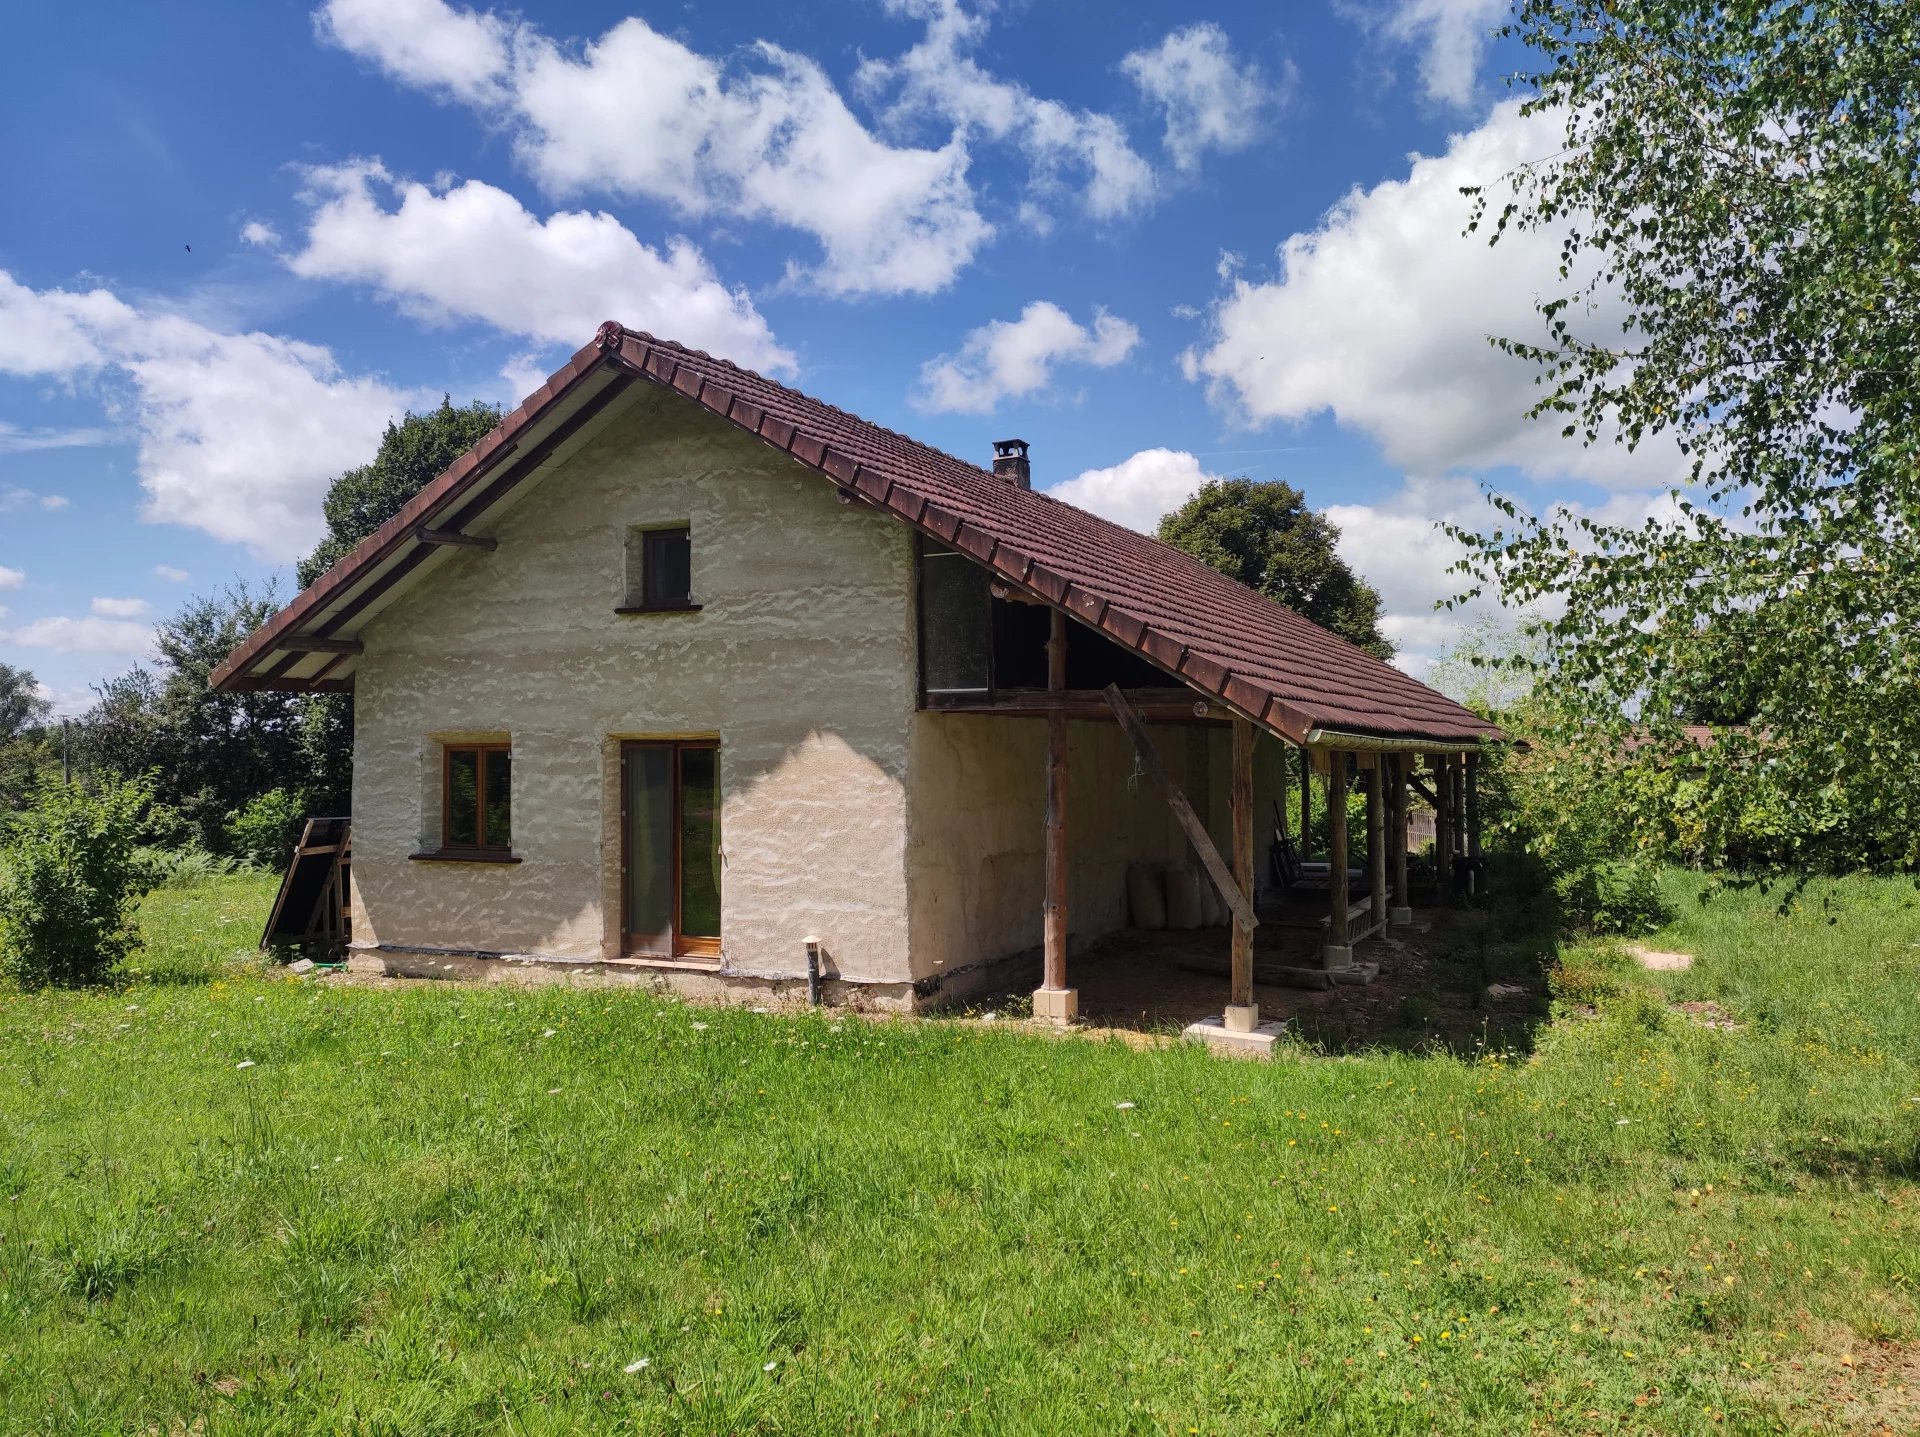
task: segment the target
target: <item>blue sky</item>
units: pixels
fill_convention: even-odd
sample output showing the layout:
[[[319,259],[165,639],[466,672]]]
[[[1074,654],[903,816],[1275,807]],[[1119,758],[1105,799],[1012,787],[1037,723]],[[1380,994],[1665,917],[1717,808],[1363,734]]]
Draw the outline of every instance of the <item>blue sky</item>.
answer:
[[[1533,300],[1555,286],[1552,235],[1487,248],[1463,237],[1462,183],[1489,181],[1553,147],[1550,122],[1519,117],[1500,77],[1522,57],[1490,40],[1504,0],[1301,0],[1285,6],[867,0],[830,6],[548,4],[518,12],[423,0],[253,0],[252,4],[33,6],[12,19],[0,121],[12,135],[0,171],[0,660],[32,669],[67,712],[85,706],[90,685],[142,659],[153,619],[232,579],[282,578],[318,535],[326,478],[370,455],[387,418],[451,395],[513,404],[609,317],[729,355],[875,420],[984,462],[998,436],[1031,440],[1037,484],[1142,528],[1211,473],[1287,478],[1343,524],[1346,556],[1383,591],[1403,663],[1418,673],[1453,630],[1430,606],[1450,586],[1435,517],[1479,518],[1479,483],[1620,518],[1657,506],[1672,460],[1575,449],[1523,418],[1531,376],[1486,345],[1487,333],[1534,333]]]

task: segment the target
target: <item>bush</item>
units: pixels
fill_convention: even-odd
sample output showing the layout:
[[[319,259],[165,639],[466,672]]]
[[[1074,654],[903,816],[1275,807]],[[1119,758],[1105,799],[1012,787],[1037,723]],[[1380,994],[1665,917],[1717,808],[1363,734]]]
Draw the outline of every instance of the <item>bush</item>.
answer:
[[[234,856],[251,866],[276,870],[283,870],[291,859],[307,809],[306,797],[302,791],[275,788],[252,799],[242,808],[227,815],[225,843]]]
[[[141,877],[141,886],[148,890],[162,888],[189,888],[232,873],[240,866],[234,859],[210,853],[198,847],[163,848],[143,846],[135,849],[134,860]]]
[[[77,785],[51,788],[22,819],[0,861],[0,971],[24,987],[85,985],[107,981],[137,942],[131,911],[145,884],[135,850],[151,791],[144,784],[105,778],[90,788]]]

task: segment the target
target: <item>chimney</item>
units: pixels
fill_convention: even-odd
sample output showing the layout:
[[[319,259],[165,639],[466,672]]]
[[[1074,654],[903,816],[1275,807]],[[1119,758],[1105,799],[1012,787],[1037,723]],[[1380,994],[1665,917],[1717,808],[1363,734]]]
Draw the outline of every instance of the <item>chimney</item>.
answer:
[[[1023,489],[1031,489],[1031,473],[1027,442],[1020,439],[1006,439],[993,442],[995,454],[993,470],[995,476]]]

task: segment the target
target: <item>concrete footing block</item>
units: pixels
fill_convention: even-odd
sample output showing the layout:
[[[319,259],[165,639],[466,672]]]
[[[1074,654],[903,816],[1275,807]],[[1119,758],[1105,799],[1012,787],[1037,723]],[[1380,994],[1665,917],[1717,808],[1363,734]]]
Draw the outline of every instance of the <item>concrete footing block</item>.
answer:
[[[1229,1055],[1254,1058],[1270,1058],[1274,1046],[1284,1035],[1286,1027],[1284,1019],[1258,1024],[1250,1031],[1236,1031],[1227,1025],[1226,1018],[1205,1018],[1190,1025],[1184,1031],[1185,1037],[1203,1042],[1216,1051]]]
[[[1352,967],[1353,962],[1353,951],[1350,945],[1329,945],[1323,948],[1324,965],[1330,972]]]
[[[1390,907],[1388,915],[1389,924],[1395,926],[1407,926],[1413,923],[1413,910],[1409,907]]]
[[[1331,971],[1329,975],[1336,984],[1357,986],[1370,984],[1378,977],[1380,969],[1377,962],[1366,961],[1345,968]]]
[[[1035,1018],[1052,1022],[1062,1026],[1073,1023],[1078,1018],[1078,994],[1076,989],[1053,989],[1042,987],[1033,992],[1033,1013]]]
[[[1223,1017],[1223,1022],[1226,1029],[1236,1033],[1251,1033],[1259,1028],[1259,1011],[1257,1003],[1248,1005],[1227,1005]]]

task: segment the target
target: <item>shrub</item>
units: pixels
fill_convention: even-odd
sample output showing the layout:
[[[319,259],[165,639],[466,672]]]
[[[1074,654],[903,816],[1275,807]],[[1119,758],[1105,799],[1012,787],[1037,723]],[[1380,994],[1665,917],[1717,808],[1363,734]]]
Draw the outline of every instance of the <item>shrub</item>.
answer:
[[[292,856],[307,807],[304,792],[275,788],[252,799],[243,808],[227,814],[226,843],[233,855],[251,866],[279,870],[286,867]]]
[[[135,850],[150,792],[143,783],[104,778],[90,788],[77,785],[51,788],[21,820],[0,860],[0,971],[24,987],[75,986],[106,981],[137,941],[130,910],[145,886]]]
[[[146,889],[192,887],[234,872],[238,865],[234,859],[210,853],[198,847],[163,848],[142,845],[135,850],[134,859],[141,876],[141,886]]]

